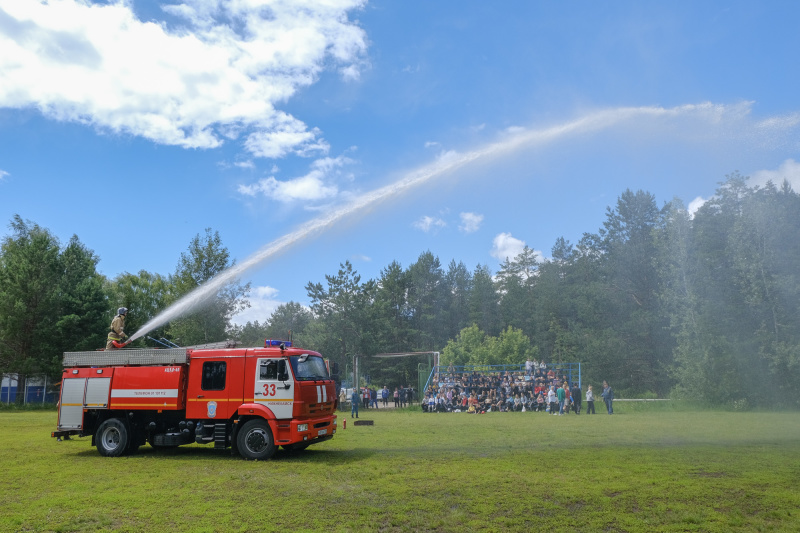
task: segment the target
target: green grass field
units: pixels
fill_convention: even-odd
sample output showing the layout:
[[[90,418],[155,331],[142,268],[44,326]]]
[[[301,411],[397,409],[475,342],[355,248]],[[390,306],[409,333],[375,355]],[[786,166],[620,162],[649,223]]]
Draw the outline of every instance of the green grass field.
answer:
[[[374,426],[354,426],[348,412],[340,415],[340,430],[333,440],[294,455],[280,450],[270,462],[248,462],[209,447],[192,446],[164,452],[143,446],[136,455],[114,459],[100,457],[88,437],[59,443],[48,435],[57,420],[55,411],[0,411],[0,531],[260,531],[718,531],[800,531],[800,413],[681,412],[665,408],[642,408],[618,403],[613,416],[552,416],[536,413],[424,414],[415,410],[362,411],[361,419],[374,419]],[[342,418],[347,418],[347,429],[341,430]]]

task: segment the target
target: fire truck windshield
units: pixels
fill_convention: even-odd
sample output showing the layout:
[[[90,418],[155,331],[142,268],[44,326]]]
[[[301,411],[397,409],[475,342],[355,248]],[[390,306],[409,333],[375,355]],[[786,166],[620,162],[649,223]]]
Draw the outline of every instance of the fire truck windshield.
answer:
[[[308,354],[290,357],[291,364],[295,376],[298,381],[309,380],[316,380],[329,379],[328,371],[324,361],[321,357],[315,356]]]

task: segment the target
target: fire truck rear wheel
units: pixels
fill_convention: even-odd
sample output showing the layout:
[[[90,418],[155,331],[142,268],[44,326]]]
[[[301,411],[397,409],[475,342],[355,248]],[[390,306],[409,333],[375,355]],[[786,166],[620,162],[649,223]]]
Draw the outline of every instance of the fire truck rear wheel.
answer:
[[[240,455],[244,458],[250,460],[263,460],[271,458],[276,449],[271,431],[267,422],[260,419],[254,419],[245,423],[238,433],[237,438],[237,445]]]
[[[129,432],[124,422],[114,417],[103,422],[98,429],[95,438],[96,446],[100,455],[107,457],[118,457],[125,454],[129,447]]]

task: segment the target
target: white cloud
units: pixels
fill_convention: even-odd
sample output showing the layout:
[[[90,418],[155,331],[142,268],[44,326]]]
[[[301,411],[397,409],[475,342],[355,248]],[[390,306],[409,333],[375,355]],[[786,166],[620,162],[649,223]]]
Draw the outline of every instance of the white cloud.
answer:
[[[339,193],[338,187],[330,181],[341,177],[340,168],[354,161],[342,155],[336,158],[323,158],[313,162],[309,173],[303,176],[283,181],[277,179],[273,176],[260,179],[257,183],[248,185],[240,185],[237,190],[240,194],[253,197],[260,195],[287,203],[295,201],[316,202],[327,200],[336,197]]]
[[[249,297],[250,307],[238,314],[232,317],[232,322],[237,325],[243,326],[248,322],[253,322],[257,321],[262,324],[266,322],[277,307],[284,303],[277,299],[278,289],[267,286],[262,286],[252,289]]]
[[[254,132],[248,136],[244,144],[248,151],[257,157],[272,158],[280,158],[293,151],[299,155],[307,155],[314,152],[327,153],[329,148],[326,142],[315,137],[318,132],[308,131],[306,125],[293,117],[281,113],[280,119],[273,119],[273,123],[280,126],[267,130]]]
[[[413,224],[414,227],[426,233],[446,226],[447,224],[443,219],[431,217],[426,215],[427,216],[423,216],[415,222]]]
[[[452,163],[459,160],[463,155],[458,152],[454,150],[450,150],[444,151],[443,149],[437,156],[437,161],[445,164]]]
[[[490,255],[500,261],[512,260],[522,252],[525,246],[525,242],[515,238],[509,233],[499,233],[494,239]]]
[[[533,254],[537,262],[541,263],[545,261],[546,258],[543,252],[539,250],[538,250],[533,249]]]
[[[280,181],[272,176],[259,180],[257,184],[247,186],[243,185],[239,186],[239,192],[246,195],[255,196],[260,194],[269,198],[285,202],[300,201],[319,201],[333,197],[339,192],[335,186],[326,186],[313,170],[309,175],[286,181]]]
[[[255,169],[255,165],[252,160],[245,160],[243,161],[238,161],[234,163],[235,166],[239,168],[252,170]]]
[[[0,181],[2,181],[11,174],[3,170],[0,170]]]
[[[340,68],[340,73],[343,79],[351,81],[358,81],[360,78],[361,70],[358,66],[354,65],[350,65]]]
[[[0,0],[0,108],[36,108],[49,118],[83,123],[105,130],[137,135],[158,143],[189,148],[212,148],[243,135],[245,148],[258,157],[280,157],[287,154],[327,153],[328,147],[318,131],[275,107],[315,81],[324,68],[339,68],[345,79],[356,79],[367,47],[364,31],[347,18],[349,12],[362,6],[366,0],[330,0],[323,2],[274,1],[265,6],[263,2],[216,0],[184,0],[182,4],[162,6],[163,10],[180,21],[180,26],[169,21],[145,22],[136,18],[131,1],[94,3],[81,0],[39,1]]]
[[[689,204],[687,210],[690,216],[694,217],[695,213],[709,200],[699,196],[692,200]]]
[[[476,231],[480,228],[481,223],[483,222],[484,216],[480,214],[468,212],[461,212],[460,215],[461,222],[459,229],[465,233],[472,233]]]
[[[800,162],[797,162],[792,159],[787,159],[779,166],[777,170],[761,170],[753,173],[750,181],[750,185],[757,185],[761,186],[765,185],[768,181],[772,181],[776,187],[780,187],[785,179],[788,181],[794,191],[800,191]]]

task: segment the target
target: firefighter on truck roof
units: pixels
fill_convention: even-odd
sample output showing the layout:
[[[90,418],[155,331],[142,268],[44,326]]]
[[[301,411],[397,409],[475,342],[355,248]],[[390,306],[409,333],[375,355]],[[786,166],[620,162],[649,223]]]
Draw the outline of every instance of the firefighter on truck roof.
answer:
[[[117,314],[112,321],[110,326],[110,330],[107,337],[107,342],[105,350],[112,350],[117,348],[114,344],[114,342],[120,342],[128,337],[124,332],[125,321],[128,311],[128,309],[124,307],[120,307],[117,312]]]

